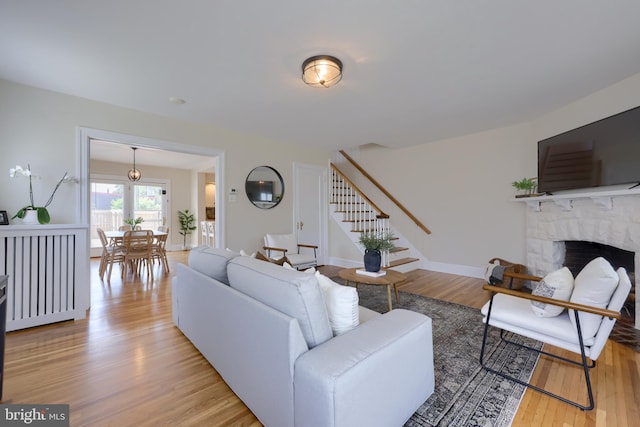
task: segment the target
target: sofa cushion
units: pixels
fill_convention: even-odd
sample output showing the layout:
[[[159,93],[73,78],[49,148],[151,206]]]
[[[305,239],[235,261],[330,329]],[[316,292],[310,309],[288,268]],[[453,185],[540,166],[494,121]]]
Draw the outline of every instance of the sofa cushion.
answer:
[[[359,301],[357,288],[341,285],[316,271],[315,275],[323,292],[325,302],[333,334],[337,336],[347,332],[359,325]]]
[[[574,289],[570,301],[576,303],[599,308],[607,308],[613,294],[618,284],[619,280],[618,274],[605,258],[598,257],[587,264],[576,277],[574,283]],[[579,316],[582,334],[584,338],[589,338],[594,336],[599,327],[603,317],[592,313],[579,312]],[[570,319],[575,329],[576,326],[575,316],[573,310],[569,310]]]
[[[227,274],[227,263],[234,258],[239,257],[238,253],[228,250],[210,247],[205,245],[191,249],[188,259],[189,266],[195,270],[219,281],[225,284],[229,285],[229,280]]]
[[[532,293],[534,295],[565,301],[569,301],[574,287],[574,279],[572,273],[567,267],[563,267],[546,275],[541,281],[537,283]],[[564,308],[550,304],[535,301],[531,301],[532,310],[538,317],[552,317],[560,315],[564,310]]]
[[[332,338],[333,336],[321,289],[317,279],[314,275],[285,268],[248,257],[237,257],[229,262],[227,271],[231,287],[289,316],[297,319],[308,346],[312,348]]]

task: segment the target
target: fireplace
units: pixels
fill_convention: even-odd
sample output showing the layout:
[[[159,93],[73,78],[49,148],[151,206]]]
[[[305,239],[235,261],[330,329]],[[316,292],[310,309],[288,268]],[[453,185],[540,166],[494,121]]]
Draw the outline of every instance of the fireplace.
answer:
[[[586,263],[597,256],[602,256],[607,259],[616,267],[623,266],[630,275],[634,294],[640,260],[640,194],[628,194],[621,191],[622,195],[600,196],[596,197],[592,194],[559,197],[555,196],[536,198],[536,202],[527,201],[528,206],[526,220],[527,267],[531,274],[542,276],[567,264],[577,264],[568,266],[575,276]],[[581,242],[593,247],[597,246],[599,251],[605,251],[606,256],[599,252],[595,257],[593,253],[584,255],[584,247],[578,250],[578,254],[572,254],[575,246],[585,246],[574,242]],[[635,329],[640,329],[640,304],[632,304],[636,307],[626,307],[634,320]],[[575,257],[584,259],[573,262]],[[569,250],[569,260],[565,257]]]
[[[628,298],[622,309],[620,323],[624,325],[635,325],[635,316],[635,268],[634,261],[635,255],[633,252],[607,245],[594,242],[576,241],[565,241],[565,258],[563,263],[572,273],[575,277],[584,267],[589,262],[594,258],[601,257],[605,258],[616,270],[620,267],[625,268],[632,284],[632,288]]]

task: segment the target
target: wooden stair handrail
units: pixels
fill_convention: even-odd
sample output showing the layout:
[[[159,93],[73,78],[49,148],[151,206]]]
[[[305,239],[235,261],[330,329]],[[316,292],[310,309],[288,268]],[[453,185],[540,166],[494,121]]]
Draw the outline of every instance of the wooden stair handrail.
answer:
[[[332,163],[330,163],[331,168],[344,180],[354,189],[356,193],[370,205],[374,210],[378,212],[377,218],[388,218],[390,217],[386,214],[365,195],[351,180],[347,177]]]
[[[348,161],[372,183],[386,196],[401,210],[421,229],[427,234],[431,234],[431,231],[424,225],[417,218],[383,187],[372,177],[354,160],[343,150],[340,150],[339,153],[343,155],[347,161]]]

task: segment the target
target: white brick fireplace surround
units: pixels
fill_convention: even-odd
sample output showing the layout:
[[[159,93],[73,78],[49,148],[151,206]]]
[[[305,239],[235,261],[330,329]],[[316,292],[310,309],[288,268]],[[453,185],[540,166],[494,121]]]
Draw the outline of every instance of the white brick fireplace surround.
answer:
[[[528,206],[526,220],[527,264],[530,274],[542,276],[551,271],[561,268],[565,257],[565,241],[583,241],[603,244],[634,252],[635,278],[637,283],[640,260],[640,189],[630,190],[618,190],[583,192],[559,195],[535,197],[517,200],[526,202]],[[636,300],[635,309],[635,327],[640,330],[640,305]]]

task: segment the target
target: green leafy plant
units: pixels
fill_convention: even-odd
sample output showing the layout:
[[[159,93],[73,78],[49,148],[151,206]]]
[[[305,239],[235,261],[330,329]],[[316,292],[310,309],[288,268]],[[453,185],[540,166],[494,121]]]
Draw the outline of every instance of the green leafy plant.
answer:
[[[123,221],[125,222],[125,223],[130,225],[133,228],[131,229],[135,229],[135,227],[143,222],[145,220],[141,217],[137,217],[139,218],[129,218]]]
[[[25,169],[18,165],[14,168],[10,168],[10,177],[13,178],[17,175],[27,176],[29,179],[29,188],[30,204],[20,209],[12,218],[13,219],[18,218],[23,219],[26,215],[28,211],[36,211],[39,224],[46,224],[50,222],[50,215],[48,212],[47,208],[51,203],[58,189],[63,182],[69,182],[73,181],[67,171],[58,182],[46,203],[42,206],[35,206],[33,192],[32,180],[34,176],[31,171],[29,163],[26,169]]]
[[[195,216],[192,212],[191,214],[187,208],[186,210],[182,211],[178,210],[179,234],[183,236],[183,246],[186,247],[186,242],[187,236],[197,229],[195,222]]]
[[[533,178],[524,178],[520,180],[512,182],[512,186],[518,190],[530,191],[534,189],[536,185],[536,180]]]
[[[391,232],[361,232],[359,239],[359,243],[366,249],[373,250],[377,250],[383,252],[395,248],[393,241],[394,237]]]

